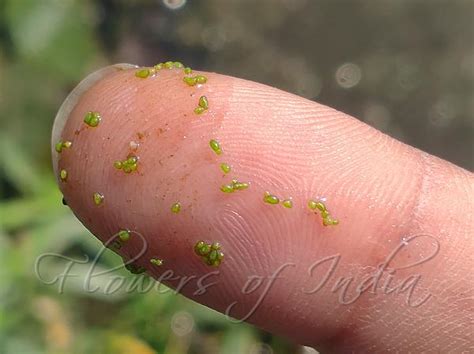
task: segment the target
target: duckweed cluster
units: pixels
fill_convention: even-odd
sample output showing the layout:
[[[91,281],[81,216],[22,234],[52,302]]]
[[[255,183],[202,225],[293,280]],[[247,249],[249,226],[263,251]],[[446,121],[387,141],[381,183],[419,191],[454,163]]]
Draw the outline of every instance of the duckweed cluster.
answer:
[[[266,190],[263,197],[263,201],[268,204],[275,205],[280,204],[285,208],[289,209],[293,208],[293,203],[292,198],[288,198],[281,201],[279,197],[270,193]]]
[[[209,244],[201,240],[195,244],[194,249],[195,253],[201,258],[204,263],[210,266],[217,267],[222,263],[225,254],[221,250],[221,245],[217,242]]]
[[[67,149],[71,147],[72,146],[72,142],[70,141],[59,141],[55,146],[55,150],[59,153],[61,153],[63,149]]]
[[[173,68],[179,69],[183,68],[185,72],[185,73],[192,69],[188,68],[184,68],[183,64],[180,62],[167,61],[167,62],[157,64],[152,67],[146,68],[141,68],[136,71],[135,74],[136,77],[144,79],[154,75],[159,71],[163,69],[175,69]]]
[[[121,170],[126,173],[130,173],[136,171],[138,166],[138,157],[134,155],[128,155],[126,160],[120,161],[116,161],[113,166],[117,169]]]
[[[97,127],[99,124],[101,120],[101,116],[100,113],[91,111],[90,111],[86,113],[84,119],[84,123],[91,127]]]
[[[203,75],[197,75],[195,76],[185,76],[183,79],[184,82],[189,86],[195,86],[199,84],[205,84],[207,81],[207,77]]]
[[[249,187],[249,183],[245,182],[239,182],[239,181],[235,179],[233,180],[232,180],[230,184],[226,184],[221,186],[220,190],[225,193],[232,193],[236,191],[243,190],[247,189]]]
[[[338,225],[339,223],[338,219],[333,219],[328,211],[326,206],[323,201],[319,201],[309,200],[308,203],[308,208],[313,211],[319,211],[321,215],[323,221],[323,225],[325,226]]]
[[[201,96],[199,99],[198,107],[195,108],[194,111],[195,114],[199,115],[203,113],[208,110],[208,100],[206,96]]]

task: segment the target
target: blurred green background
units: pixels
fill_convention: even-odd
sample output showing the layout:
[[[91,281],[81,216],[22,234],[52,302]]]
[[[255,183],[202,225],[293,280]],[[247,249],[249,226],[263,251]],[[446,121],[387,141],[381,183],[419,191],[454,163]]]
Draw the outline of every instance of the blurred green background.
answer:
[[[61,196],[54,183],[50,165],[50,131],[56,111],[68,93],[86,74],[109,63],[122,62],[150,65],[170,59],[179,60],[192,67],[229,74],[265,83],[321,102],[353,115],[401,140],[472,170],[473,166],[474,67],[473,28],[474,1],[399,0],[395,1],[277,0],[0,0],[0,353],[312,353],[310,349],[300,347],[245,324],[232,324],[224,316],[168,291],[120,292],[108,295],[83,290],[83,280],[90,266],[76,263],[71,270],[75,277],[66,279],[63,293],[59,293],[59,281],[49,285],[66,268],[67,260],[52,257],[40,259],[41,282],[35,272],[35,263],[43,253],[56,253],[79,260],[96,255],[101,246],[61,203]],[[99,260],[97,269],[109,269],[122,263],[121,259],[108,251]],[[130,282],[138,278],[122,270],[114,273]],[[106,276],[94,278],[94,283],[103,286],[111,279]]]

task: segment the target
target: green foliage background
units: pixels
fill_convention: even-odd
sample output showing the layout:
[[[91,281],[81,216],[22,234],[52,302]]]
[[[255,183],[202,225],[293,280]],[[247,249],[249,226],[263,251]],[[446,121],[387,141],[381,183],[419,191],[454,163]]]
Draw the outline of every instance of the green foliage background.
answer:
[[[474,58],[472,24],[473,1],[326,1],[284,0],[246,1],[226,0],[190,1],[180,10],[172,11],[159,0],[0,0],[0,353],[261,353],[265,352],[286,353],[302,352],[300,348],[245,324],[232,324],[224,316],[170,292],[121,292],[110,295],[84,291],[82,280],[89,269],[88,265],[75,265],[72,271],[77,277],[67,279],[63,293],[58,292],[59,281],[49,285],[35,275],[35,263],[43,253],[57,253],[79,260],[96,255],[101,246],[62,203],[51,172],[49,138],[55,113],[69,91],[89,72],[113,62],[131,62],[148,65],[169,59],[180,60],[193,67],[224,72],[270,84],[319,101],[357,116],[393,136],[471,169],[473,165],[472,152]],[[357,63],[363,72],[361,83],[350,89],[341,88],[334,79],[335,70],[345,62]],[[41,263],[41,276],[50,281],[64,270],[65,260],[50,258]],[[99,260],[98,269],[111,269],[122,261],[109,251]],[[179,328],[194,323],[193,331],[181,336]],[[125,272],[118,271],[128,283],[137,278]],[[93,281],[102,286],[111,278],[99,277]],[[369,114],[375,107],[384,119]]]

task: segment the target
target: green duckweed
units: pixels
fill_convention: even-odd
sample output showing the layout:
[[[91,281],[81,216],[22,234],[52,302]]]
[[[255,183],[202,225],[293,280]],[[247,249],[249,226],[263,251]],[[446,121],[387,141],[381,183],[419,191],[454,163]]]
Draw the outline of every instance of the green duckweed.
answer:
[[[90,111],[86,113],[84,117],[84,123],[91,127],[97,127],[99,124],[101,120],[101,116],[100,113],[91,111]]]
[[[93,200],[94,204],[98,206],[99,205],[104,201],[104,195],[98,192],[95,192],[93,195]]]
[[[211,139],[209,143],[209,144],[211,148],[217,155],[221,155],[222,154],[222,150],[220,145],[218,141],[213,139]]]
[[[171,207],[171,210],[172,212],[177,214],[178,213],[181,211],[181,204],[178,202],[174,203]]]
[[[217,242],[213,242],[211,245],[201,240],[195,244],[194,249],[195,254],[199,256],[205,264],[210,266],[217,267],[221,264],[224,258],[224,254],[221,250],[221,245]]]
[[[270,192],[265,192],[264,194],[263,201],[266,203],[274,205],[279,204],[280,201],[278,197],[269,193]]]

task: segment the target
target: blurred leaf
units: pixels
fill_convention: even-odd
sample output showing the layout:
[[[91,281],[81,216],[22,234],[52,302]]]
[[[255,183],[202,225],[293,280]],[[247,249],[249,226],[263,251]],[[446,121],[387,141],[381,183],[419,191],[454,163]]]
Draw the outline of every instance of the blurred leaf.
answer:
[[[34,193],[38,193],[41,189],[41,178],[38,170],[36,170],[33,164],[21,149],[21,145],[18,145],[12,138],[12,137],[5,134],[0,135],[0,151],[3,151],[0,155],[0,165],[6,176],[19,190],[25,194]]]

